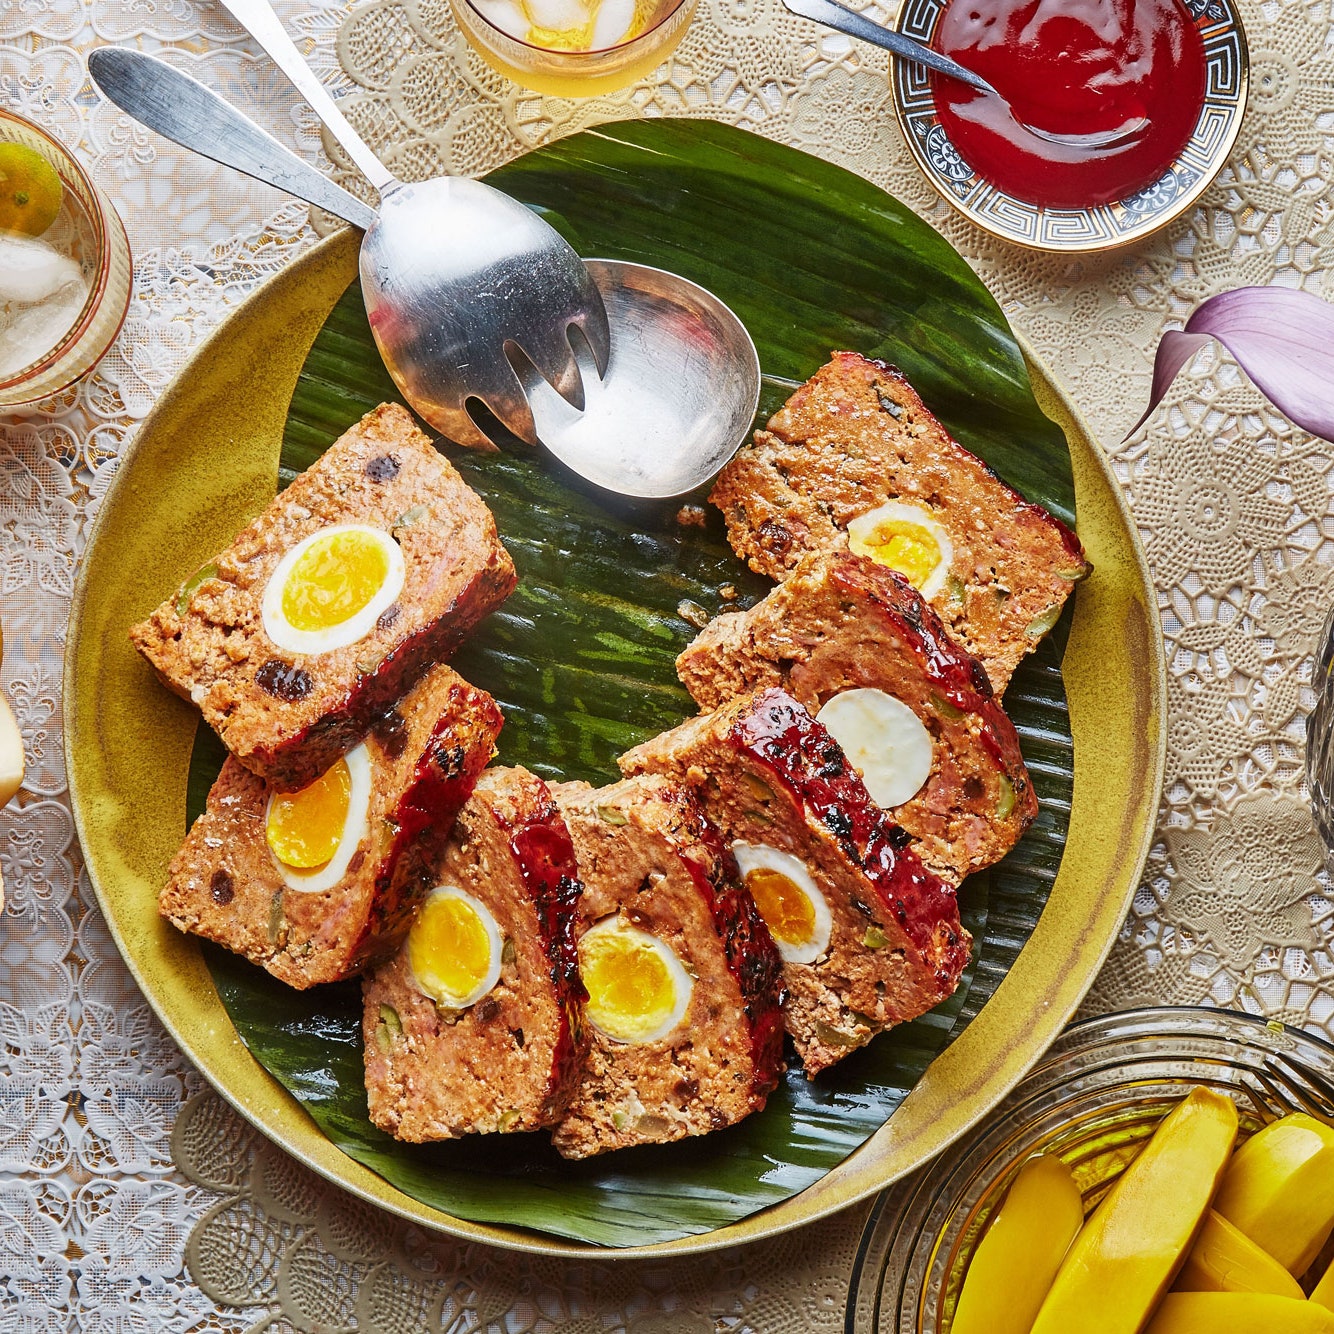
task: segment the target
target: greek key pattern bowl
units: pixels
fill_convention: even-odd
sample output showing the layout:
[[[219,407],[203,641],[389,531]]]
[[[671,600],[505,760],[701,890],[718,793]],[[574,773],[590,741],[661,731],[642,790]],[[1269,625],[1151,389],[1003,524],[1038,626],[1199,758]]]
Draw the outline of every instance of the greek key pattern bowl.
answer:
[[[1050,209],[1019,200],[977,174],[950,140],[938,117],[928,72],[912,61],[892,61],[891,78],[895,107],[908,145],[924,174],[946,200],[979,227],[997,238],[1044,251],[1076,253],[1112,249],[1149,235],[1184,213],[1213,181],[1234,147],[1245,110],[1249,79],[1249,60],[1245,33],[1234,0],[1184,0],[1202,38],[1206,57],[1205,97],[1194,133],[1179,157],[1160,178],[1126,200],[1080,209]],[[897,29],[930,45],[948,0],[903,0]]]

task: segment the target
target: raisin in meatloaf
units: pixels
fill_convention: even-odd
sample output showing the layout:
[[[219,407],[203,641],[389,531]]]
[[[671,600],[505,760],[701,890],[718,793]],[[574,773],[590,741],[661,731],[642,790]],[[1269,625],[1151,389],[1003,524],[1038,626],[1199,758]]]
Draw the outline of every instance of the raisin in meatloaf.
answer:
[[[905,834],[873,801],[832,736],[791,696],[773,686],[704,714],[626,753],[621,762],[626,772],[666,774],[688,784],[731,846],[745,881],[784,958],[785,1023],[810,1078],[884,1030],[923,1014],[953,993],[970,955],[970,937],[961,925],[954,889],[924,867]]]
[[[679,783],[644,776],[596,790],[583,783],[558,784],[553,788],[571,832],[584,886],[582,905],[585,921],[577,952],[588,996],[586,1015],[591,1041],[582,1077],[552,1140],[562,1156],[581,1158],[632,1145],[677,1140],[730,1125],[764,1106],[782,1071],[781,960],[750,896],[738,885],[735,863],[696,803]]]
[[[229,756],[205,806],[173,861],[159,901],[160,912],[180,929],[212,939],[297,988],[346,978],[375,956],[394,950],[434,877],[436,863],[456,815],[491,756],[502,721],[494,701],[443,665],[433,668],[360,744],[338,760],[313,784],[294,795],[280,794]]]
[[[982,664],[951,641],[937,615],[901,576],[869,559],[843,550],[804,555],[787,579],[751,610],[717,616],[677,660],[678,674],[702,710],[715,709],[734,698],[774,684],[786,690],[833,732],[872,795],[915,840],[925,865],[954,882],[999,860],[1012,848],[1036,816],[1037,804],[1014,726],[996,701]]]
[[[724,512],[733,548],[759,572],[783,581],[807,551],[849,547],[903,572],[943,619],[951,635],[983,663],[998,695],[1018,664],[1054,624],[1074,584],[1090,570],[1078,539],[1067,527],[1000,481],[988,466],[953,440],[898,371],[853,353],[839,353],[802,387],[721,473],[709,498]]]
[[[504,600],[516,584],[512,562],[500,542],[492,514],[400,406],[385,404],[365,416],[289,486],[217,557],[131,631],[131,639],[170,688],[195,702],[239,763],[282,791],[302,788],[328,769],[431,665],[450,654],[474,625]]]
[[[432,890],[397,955],[366,974],[363,986],[366,1085],[372,1122],[402,1140],[421,1142],[479,1133],[532,1131],[559,1121],[579,1076],[585,1045],[576,945],[581,890],[571,837],[545,782],[521,768],[489,769],[460,813]]]

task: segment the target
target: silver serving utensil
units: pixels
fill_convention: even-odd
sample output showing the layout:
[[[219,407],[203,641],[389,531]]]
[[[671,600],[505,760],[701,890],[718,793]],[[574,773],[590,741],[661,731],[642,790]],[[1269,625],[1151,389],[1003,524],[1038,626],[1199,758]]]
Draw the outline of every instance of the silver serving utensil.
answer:
[[[628,262],[592,259],[585,262],[603,294],[611,329],[611,359],[601,382],[587,377],[584,411],[576,411],[531,371],[524,380],[540,440],[552,454],[583,477],[611,491],[641,499],[682,496],[711,478],[731,457],[750,431],[761,391],[760,365],[752,339],[733,311],[709,291],[670,272]]]
[[[607,490],[645,499],[680,495],[709,479],[745,439],[758,403],[761,378],[755,348],[738,317],[712,294],[676,275],[638,265],[591,259],[586,266],[604,297],[612,342],[603,380],[598,380],[591,347],[574,339],[586,390],[584,413],[571,406],[522,354],[513,358],[516,391],[529,397],[534,436],[570,469]],[[278,142],[208,87],[157,58],[134,50],[106,47],[89,54],[89,72],[106,96],[129,115],[172,141],[316,205],[362,228],[375,224],[376,212]]]
[[[364,299],[375,340],[391,376],[406,399],[429,424],[460,444],[494,448],[467,411],[468,399],[479,399],[510,431],[531,443],[535,440],[532,417],[511,361],[517,350],[573,404],[581,406],[583,389],[569,334],[576,327],[590,345],[598,372],[606,367],[610,338],[601,296],[574,249],[536,213],[494,188],[465,178],[439,178],[408,184],[398,181],[358,135],[303,58],[267,0],[220,0],[223,7],[250,33],[311,106],[381,197],[378,215],[363,237],[360,265]]]
[[[914,61],[930,69],[958,80],[981,91],[1000,97],[996,89],[986,80],[955,61],[914,38],[887,28],[834,0],[781,0],[790,12],[852,37],[880,47],[901,58]]]

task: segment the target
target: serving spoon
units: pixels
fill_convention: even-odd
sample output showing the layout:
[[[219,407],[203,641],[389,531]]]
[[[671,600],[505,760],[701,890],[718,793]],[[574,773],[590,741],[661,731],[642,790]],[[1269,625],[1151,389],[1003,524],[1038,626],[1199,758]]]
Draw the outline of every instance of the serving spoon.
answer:
[[[609,350],[599,379],[594,346],[577,339],[571,342],[571,361],[585,392],[574,406],[539,366],[521,354],[506,363],[532,429],[532,436],[574,472],[606,490],[642,499],[682,496],[707,480],[728,460],[748,434],[760,396],[760,368],[752,340],[732,310],[706,290],[666,271],[619,261],[589,260],[586,266],[606,316]],[[127,48],[103,47],[89,54],[89,72],[103,93],[128,115],[174,142],[315,205],[363,229],[376,225],[376,212],[291,151],[205,85],[156,57]],[[468,442],[422,413],[429,423],[460,444]],[[490,449],[495,445],[468,417],[468,426]],[[421,411],[416,399],[399,383],[408,401]]]

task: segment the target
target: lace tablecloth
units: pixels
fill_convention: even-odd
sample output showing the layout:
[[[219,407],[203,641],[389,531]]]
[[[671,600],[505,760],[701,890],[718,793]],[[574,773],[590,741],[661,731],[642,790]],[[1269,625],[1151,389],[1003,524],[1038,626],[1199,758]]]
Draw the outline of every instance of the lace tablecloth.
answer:
[[[85,52],[108,41],[156,50],[224,92],[299,151],[328,165],[313,118],[210,0],[8,0],[0,5],[0,100],[61,136],[120,208],[136,255],[136,286],[126,330],[98,372],[76,390],[0,424],[0,588],[5,640],[3,681],[23,728],[30,771],[18,803],[0,814],[0,864],[9,893],[0,938],[0,1331],[363,1330],[631,1331],[642,1334],[837,1331],[863,1208],[773,1242],[673,1264],[551,1264],[426,1236],[341,1195],[249,1132],[199,1080],[147,1010],[106,934],[74,841],[60,741],[61,656],[75,564],[119,453],[165,383],[227,309],[314,239],[304,208],[139,129],[102,100],[86,79]],[[574,104],[523,93],[481,65],[458,38],[444,0],[375,0],[348,13],[336,0],[286,0],[282,12],[356,122],[402,175],[483,171],[554,136],[627,115],[711,116],[787,141],[858,170],[918,208],[966,254],[1073,393],[1107,447],[1140,526],[1156,576],[1171,675],[1167,790],[1148,876],[1090,1007],[1212,1000],[1334,1033],[1334,959],[1327,945],[1334,902],[1306,805],[1300,753],[1313,641],[1334,592],[1334,516],[1328,448],[1282,421],[1225,359],[1202,357],[1146,432],[1120,443],[1146,395],[1158,330],[1214,290],[1271,281],[1334,297],[1326,267],[1334,241],[1334,33],[1328,0],[1245,0],[1254,90],[1234,161],[1189,218],[1150,242],[1106,258],[1047,259],[991,243],[953,216],[918,176],[894,123],[881,57],[791,17],[773,0],[704,0],[683,46],[654,79],[617,96]]]

